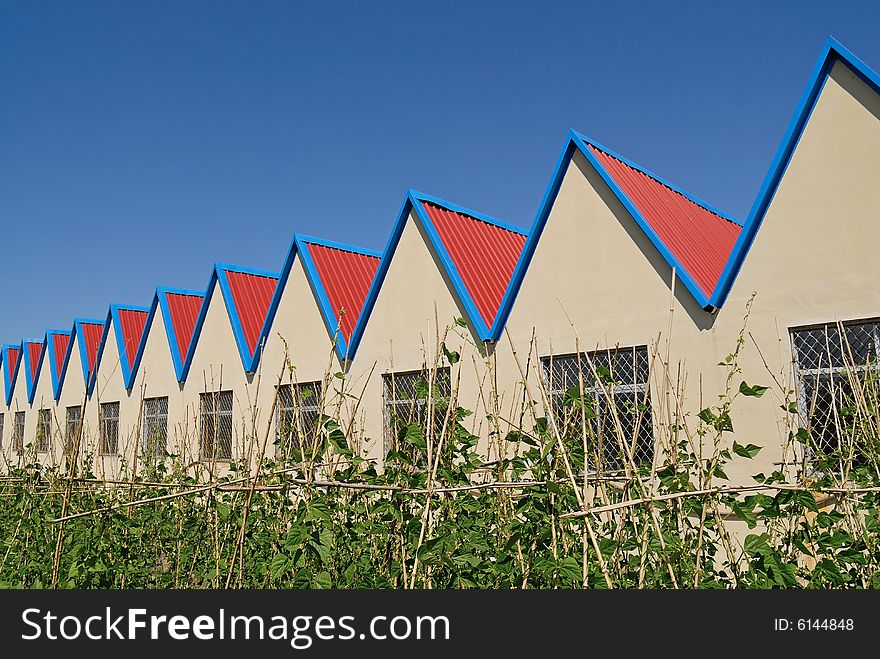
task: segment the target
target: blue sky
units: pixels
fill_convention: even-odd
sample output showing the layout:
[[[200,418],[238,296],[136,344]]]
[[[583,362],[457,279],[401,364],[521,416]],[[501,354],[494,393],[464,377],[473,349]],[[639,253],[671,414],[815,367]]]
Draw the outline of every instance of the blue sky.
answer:
[[[874,69],[880,68],[880,4],[873,2],[602,3],[586,2],[299,3],[289,2],[41,2],[4,0],[0,5],[0,216],[3,228],[0,270],[5,287],[0,315],[0,341],[6,343],[71,325],[74,316],[103,317],[110,302],[148,305],[156,284],[204,289],[214,260],[279,270],[293,232],[299,231],[378,249],[383,246],[407,188],[412,187],[526,227],[531,223],[569,128],[575,128],[736,217],[743,219],[767,170],[826,36],[832,34]]]

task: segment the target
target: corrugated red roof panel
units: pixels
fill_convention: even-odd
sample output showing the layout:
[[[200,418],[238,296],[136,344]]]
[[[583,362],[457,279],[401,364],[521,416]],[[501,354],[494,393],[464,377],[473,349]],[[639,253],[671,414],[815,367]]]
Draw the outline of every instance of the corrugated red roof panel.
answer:
[[[70,333],[55,333],[50,335],[52,344],[51,349],[53,350],[55,367],[55,374],[56,378],[60,378],[71,337]]]
[[[124,342],[124,350],[129,365],[133,364],[140,343],[147,318],[149,314],[145,311],[132,309],[119,309],[118,314],[120,327]]]
[[[308,242],[308,250],[339,324],[339,330],[346,343],[351,340],[351,336],[362,309],[380,261],[378,257]]]
[[[178,352],[181,360],[185,359],[204,298],[204,295],[194,295],[174,293],[167,293],[166,298],[169,312],[177,341]]]
[[[235,307],[234,311],[238,316],[244,337],[251,355],[253,355],[260,337],[278,280],[277,277],[259,275],[231,270],[226,270],[226,274]]]
[[[648,175],[589,144],[589,148],[615,182],[632,202],[657,235],[707,297],[711,296],[725,267],[742,227],[703,207]]]
[[[468,215],[447,209],[423,200],[423,205],[437,231],[476,307],[487,327],[493,326],[497,313],[526,240],[526,236]]]
[[[8,353],[11,359],[11,363],[7,363],[6,366],[9,371],[10,380],[19,362],[20,348],[16,347],[8,347]]]
[[[104,327],[104,323],[81,323],[83,335],[80,339],[85,347],[88,363],[88,371],[90,378],[94,370],[98,348],[103,334]]]
[[[29,368],[31,376],[31,383],[37,378],[37,370],[44,345],[43,341],[27,341],[27,350],[26,354],[29,361]]]

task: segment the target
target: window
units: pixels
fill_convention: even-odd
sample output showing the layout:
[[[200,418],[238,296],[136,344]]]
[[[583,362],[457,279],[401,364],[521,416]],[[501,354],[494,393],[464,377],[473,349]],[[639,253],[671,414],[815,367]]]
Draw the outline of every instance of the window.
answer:
[[[853,385],[862,390],[867,378],[876,378],[880,372],[877,358],[880,353],[880,321],[854,321],[845,323],[830,323],[815,327],[790,329],[797,378],[799,414],[806,425],[813,443],[810,452],[829,453],[841,448],[843,439],[855,435],[856,410],[854,404]],[[854,462],[859,463],[859,456],[855,455]]]
[[[68,455],[72,454],[77,441],[77,438],[80,432],[80,424],[82,415],[80,406],[71,406],[66,408],[64,444],[65,451]]]
[[[561,433],[581,437],[584,421],[587,425],[587,458],[590,468],[597,471],[623,470],[631,450],[635,464],[652,463],[654,456],[654,444],[649,387],[649,362],[647,346],[640,346],[562,356],[553,356],[542,359],[544,381],[550,394],[553,418]],[[586,412],[582,413],[580,406],[575,404],[582,400]]]
[[[429,374],[424,370],[387,374],[383,376],[385,407],[385,437],[384,448],[386,454],[392,449],[400,425],[417,424],[423,428],[427,428],[428,399],[429,393],[433,395],[433,423],[434,431],[438,436],[442,430],[451,391],[450,370],[446,368],[437,368],[433,375],[433,391],[429,392],[428,382]]]
[[[100,404],[100,443],[99,452],[106,455],[111,454],[116,454],[118,450],[119,408],[119,402],[110,402]]]
[[[154,457],[163,457],[166,447],[168,403],[168,397],[159,397],[144,399],[143,418],[143,449],[146,455]]]
[[[200,456],[202,460],[231,460],[232,452],[233,419],[232,414],[233,399],[231,391],[204,393],[200,395]]]
[[[15,412],[12,440],[13,449],[19,452],[22,452],[24,448],[25,420],[25,411]]]
[[[301,449],[312,441],[320,420],[322,382],[310,382],[293,385],[283,385],[278,388],[278,399],[276,405],[276,444],[284,448]]]
[[[40,409],[38,413],[35,448],[39,452],[48,452],[50,448],[51,424],[51,410],[47,409]]]

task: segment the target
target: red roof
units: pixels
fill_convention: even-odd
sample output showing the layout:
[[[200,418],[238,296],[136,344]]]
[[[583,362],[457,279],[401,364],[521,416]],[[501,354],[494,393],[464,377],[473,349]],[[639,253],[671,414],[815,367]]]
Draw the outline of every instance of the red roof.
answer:
[[[428,202],[422,202],[425,208],[487,328],[492,327],[503,298],[526,240],[525,235],[459,212],[452,211]]]
[[[343,309],[345,313],[338,315],[339,329],[343,339],[348,343],[360,314],[380,261],[380,257],[307,242],[309,252],[334,313],[339,314]]]
[[[133,363],[140,343],[147,318],[149,314],[145,311],[132,309],[119,309],[118,314],[120,327],[124,343],[125,354],[130,367]]]
[[[104,327],[104,323],[82,323],[82,328],[83,336],[79,338],[85,346],[88,363],[88,372],[90,376],[93,373],[96,360],[97,352],[103,333]]]
[[[172,324],[176,336],[178,353],[181,360],[185,359],[201,307],[204,299],[204,295],[167,293],[166,298]]]
[[[60,378],[71,337],[70,333],[55,333],[50,335],[52,344],[51,348],[53,349],[55,368],[55,374],[56,378]]]
[[[237,314],[248,347],[252,357],[258,343],[275,290],[278,281],[277,277],[259,275],[231,270],[225,270],[234,304],[233,313]]]
[[[691,200],[648,175],[628,165],[590,144],[588,147],[622,191],[628,197],[663,243],[692,278],[707,297],[711,297],[741,230],[739,225],[724,218]]]
[[[31,383],[37,378],[37,369],[44,345],[42,341],[38,342],[32,341],[27,341],[27,355],[29,362],[29,367],[31,375]]]
[[[8,354],[10,355],[12,362],[11,364],[7,363],[7,369],[11,368],[9,375],[10,380],[19,360],[20,348],[16,347],[9,347],[8,350]]]

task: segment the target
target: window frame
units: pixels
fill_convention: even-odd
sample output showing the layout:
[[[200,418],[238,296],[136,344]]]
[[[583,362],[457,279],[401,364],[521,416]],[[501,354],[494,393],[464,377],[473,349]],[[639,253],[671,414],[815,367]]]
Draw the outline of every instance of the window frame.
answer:
[[[37,453],[49,453],[51,448],[52,411],[48,408],[42,408],[37,411],[37,421],[35,437],[35,449]]]
[[[416,418],[421,424],[421,415],[427,406],[428,398],[399,397],[395,395],[399,389],[395,383],[399,378],[405,380],[415,375],[412,385],[413,391],[419,380],[419,376],[423,376],[427,385],[430,381],[427,375],[432,370],[435,374],[433,381],[435,390],[434,397],[452,399],[452,375],[450,366],[441,366],[430,368],[425,366],[420,369],[413,369],[397,371],[391,371],[382,374],[383,400],[383,455],[387,455],[391,449],[396,439],[396,430],[393,426],[394,416],[390,410],[404,404],[408,404],[411,410],[416,411]],[[436,392],[439,381],[442,388],[445,384],[446,392]],[[444,409],[440,422],[445,418],[446,411]],[[435,416],[434,422],[436,430],[438,420]],[[433,413],[437,414],[436,406]]]
[[[23,453],[25,444],[26,416],[26,411],[17,411],[14,413],[13,424],[12,446],[13,450],[19,453]]]
[[[814,436],[811,428],[813,421],[810,411],[812,407],[812,401],[807,399],[807,381],[812,380],[809,386],[814,392],[818,391],[817,383],[827,380],[833,397],[841,380],[846,387],[850,387],[849,372],[860,373],[876,372],[880,376],[880,317],[869,317],[813,323],[788,327],[791,356],[797,402],[797,411],[801,426],[807,429],[811,436],[811,442],[803,448],[799,458],[811,463],[817,459],[816,450],[819,440]],[[849,348],[846,354],[841,350],[844,365],[808,367],[802,365],[798,343],[798,335],[822,329],[826,344],[817,354],[829,356],[832,346],[829,342],[829,332],[830,327],[837,331],[840,339],[846,341],[840,348]],[[862,325],[873,325],[871,332],[875,364],[860,364],[855,359],[849,364],[852,347],[846,338],[846,328]],[[833,431],[837,447],[823,446],[822,450],[838,450],[842,432],[846,432],[838,423],[840,411],[836,406],[831,413],[834,423]],[[821,441],[825,443],[824,436]]]
[[[83,417],[82,405],[74,405],[65,407],[65,424],[64,447],[66,453],[72,453]],[[76,412],[76,419],[71,419],[71,412]]]
[[[324,381],[319,381],[296,382],[279,385],[277,389],[277,395],[275,421],[275,441],[279,450],[286,448],[296,450],[303,450],[304,441],[313,438],[320,424],[323,408]],[[311,392],[313,401],[307,404],[303,404],[304,399],[302,394],[305,390]],[[296,422],[287,422],[287,433],[282,418],[287,415]],[[298,392],[294,399],[294,391]]]
[[[628,346],[618,346],[598,350],[546,355],[540,359],[542,381],[547,390],[553,410],[550,417],[554,423],[558,423],[556,409],[560,398],[564,397],[573,386],[578,387],[582,397],[591,399],[596,419],[601,419],[601,429],[611,426],[614,442],[613,452],[609,455],[607,446],[602,446],[603,462],[612,462],[609,466],[603,465],[602,473],[616,473],[626,470],[629,460],[622,454],[618,443],[610,406],[612,402],[617,410],[617,396],[625,397],[644,407],[637,416],[633,415],[634,436],[626,439],[634,441],[633,452],[636,465],[654,463],[658,451],[657,438],[654,427],[651,386],[651,354],[647,343]],[[588,362],[592,362],[595,368],[597,359],[606,357],[611,361],[627,353],[632,353],[634,370],[631,383],[620,383],[614,382],[606,384],[595,378],[589,368]],[[554,364],[559,364],[559,368],[565,369],[565,363],[574,363],[572,370],[580,375],[573,385],[565,388],[564,384],[556,385],[553,370]],[[589,474],[599,474],[594,455],[587,455]],[[640,353],[644,355],[644,378],[639,378],[640,373],[638,361]],[[642,427],[651,437],[642,437]],[[611,388],[606,394],[606,387]]]
[[[100,403],[99,414],[99,445],[98,449],[99,455],[106,456],[118,455],[119,445],[119,437],[120,405],[119,401],[109,401],[111,402]],[[111,439],[108,435],[108,428],[113,428],[112,447],[110,445]],[[108,415],[108,410],[113,409],[115,405],[115,416]]]
[[[168,416],[169,396],[157,396],[143,399],[142,428],[141,450],[143,454],[151,458],[160,458],[165,455],[167,446]],[[153,421],[157,422],[155,426],[157,430],[161,427],[161,432],[156,434],[157,439],[161,434],[161,443],[150,440],[149,432],[151,428],[149,424]],[[155,411],[148,409],[154,405],[156,407]],[[164,412],[161,410],[164,402]]]
[[[221,391],[200,393],[199,406],[199,462],[232,462],[234,435],[234,398],[232,390],[223,390]],[[228,447],[228,455],[219,455],[218,446],[223,449],[222,438],[217,431],[218,426],[223,429],[223,420],[228,417],[229,436]],[[206,451],[206,428],[205,421],[209,416],[212,420],[214,429],[212,446],[213,450],[212,455],[208,455]],[[222,409],[222,403],[228,396],[229,410]],[[205,404],[207,400],[211,400],[211,410],[206,409]],[[221,406],[216,403],[219,399]]]

